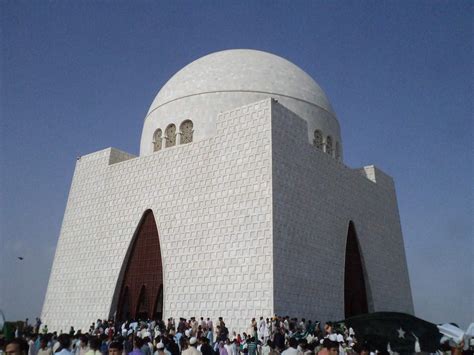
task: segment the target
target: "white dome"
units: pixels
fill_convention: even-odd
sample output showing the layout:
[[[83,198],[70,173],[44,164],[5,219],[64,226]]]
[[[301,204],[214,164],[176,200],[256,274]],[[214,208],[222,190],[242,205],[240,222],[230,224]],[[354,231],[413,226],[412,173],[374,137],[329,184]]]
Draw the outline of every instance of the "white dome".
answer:
[[[186,66],[174,75],[162,88],[154,100],[146,116],[161,106],[173,101],[191,96],[221,92],[252,92],[266,94],[270,96],[282,96],[304,101],[319,107],[335,115],[333,110],[325,94],[318,84],[307,74],[301,69],[284,58],[263,51],[243,49],[235,49],[213,53],[200,58]]]
[[[273,98],[307,122],[308,128],[308,142],[313,143],[315,130],[320,130],[326,138],[330,136],[342,149],[339,123],[326,95],[315,81],[301,69],[287,60],[272,54],[256,50],[238,49],[213,53],[196,60],[177,72],[162,88],[154,100],[146,116],[141,140],[140,155],[149,155],[156,149],[154,135],[160,130],[159,142],[169,142],[165,137],[165,129],[172,124],[176,127],[174,132],[178,132],[181,123],[188,120],[192,121],[193,141],[210,138],[216,134],[216,120],[219,113],[269,98]]]

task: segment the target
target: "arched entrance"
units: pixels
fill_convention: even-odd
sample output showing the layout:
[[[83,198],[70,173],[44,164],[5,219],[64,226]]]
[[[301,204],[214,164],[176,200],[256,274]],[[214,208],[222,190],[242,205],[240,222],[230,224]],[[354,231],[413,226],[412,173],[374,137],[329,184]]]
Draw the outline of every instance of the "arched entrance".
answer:
[[[148,210],[144,214],[138,228],[132,243],[131,249],[125,262],[126,264],[125,271],[120,289],[120,296],[117,308],[117,320],[134,319],[144,319],[151,318],[158,314],[162,315],[163,309],[163,302],[160,303],[160,310],[156,309],[156,300],[162,292],[163,286],[163,270],[159,237],[154,217],[152,211]]]
[[[364,276],[363,262],[361,257],[357,235],[353,222],[351,220],[349,223],[347,239],[346,245],[345,264],[344,291],[345,314],[345,318],[361,314],[368,313],[368,305],[366,287]]]

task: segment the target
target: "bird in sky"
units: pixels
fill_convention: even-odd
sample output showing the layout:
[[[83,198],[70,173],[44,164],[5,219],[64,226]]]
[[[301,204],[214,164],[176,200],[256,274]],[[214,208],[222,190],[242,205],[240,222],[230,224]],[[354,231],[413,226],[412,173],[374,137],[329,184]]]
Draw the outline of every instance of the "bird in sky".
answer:
[[[21,257],[16,257],[20,260],[23,260],[25,258]]]

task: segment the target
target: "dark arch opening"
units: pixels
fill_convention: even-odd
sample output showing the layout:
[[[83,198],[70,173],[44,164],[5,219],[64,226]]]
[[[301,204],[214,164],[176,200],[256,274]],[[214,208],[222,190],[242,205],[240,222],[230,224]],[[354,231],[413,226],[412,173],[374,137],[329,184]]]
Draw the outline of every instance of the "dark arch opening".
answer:
[[[345,318],[348,318],[356,315],[368,313],[368,306],[366,286],[364,275],[363,261],[362,260],[357,235],[353,222],[350,221],[348,229],[347,241],[346,245],[345,264],[344,289]]]
[[[156,294],[156,299],[154,305],[153,314],[153,318],[156,319],[162,319],[163,315],[163,287],[160,287],[160,288],[157,295]]]
[[[141,319],[149,319],[148,302],[145,285],[144,284],[141,288],[139,296],[135,313],[136,314],[136,318]]]
[[[138,227],[134,237],[128,254],[125,260],[125,271],[122,278],[119,295],[120,295],[116,311],[116,318],[120,321],[127,319],[145,319],[163,313],[163,302],[161,302],[160,309],[156,309],[156,302],[154,302],[163,288],[163,270],[159,237],[155,220],[152,211],[148,210],[144,214]]]
[[[122,318],[130,319],[131,315],[130,309],[131,305],[131,304],[129,288],[126,286],[123,290],[120,297],[120,301],[119,301],[122,306],[121,309],[121,314]]]

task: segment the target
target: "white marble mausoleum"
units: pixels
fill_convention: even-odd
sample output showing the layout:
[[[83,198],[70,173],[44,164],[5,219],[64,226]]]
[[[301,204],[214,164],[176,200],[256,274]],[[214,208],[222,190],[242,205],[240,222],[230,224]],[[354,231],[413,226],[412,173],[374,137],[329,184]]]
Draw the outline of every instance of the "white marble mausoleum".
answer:
[[[223,317],[230,330],[245,331],[251,318],[276,314],[315,320],[339,320],[352,315],[375,311],[414,312],[395,189],[392,178],[373,165],[352,169],[343,163],[344,150],[338,119],[325,94],[316,82],[300,68],[276,55],[254,50],[227,50],[205,56],[187,65],[166,83],[155,98],[144,120],[139,157],[111,148],[82,156],[77,161],[41,317],[50,330],[87,329],[96,318],[159,317]]]

